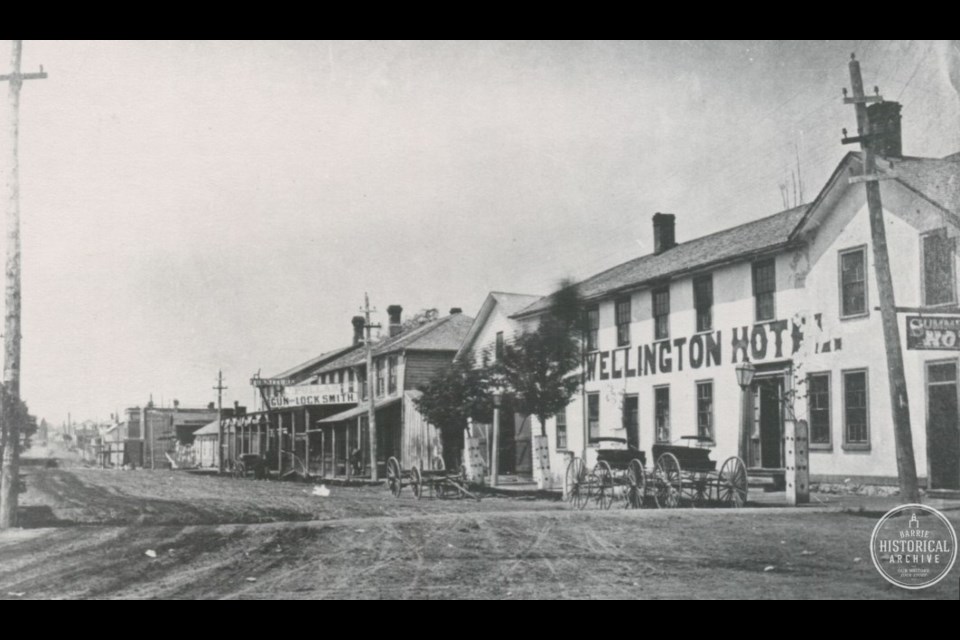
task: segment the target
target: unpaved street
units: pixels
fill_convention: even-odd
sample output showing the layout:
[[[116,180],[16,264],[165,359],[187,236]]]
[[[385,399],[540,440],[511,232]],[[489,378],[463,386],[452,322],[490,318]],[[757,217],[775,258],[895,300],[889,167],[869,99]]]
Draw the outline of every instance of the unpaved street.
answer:
[[[309,485],[196,476],[180,472],[132,472],[31,468],[24,529],[0,534],[0,598],[735,598],[958,598],[958,567],[938,585],[915,594],[889,585],[876,572],[869,558],[868,540],[878,514],[872,511],[846,513],[837,508],[797,510],[758,508],[735,512],[723,510],[570,511],[564,503],[491,497],[481,501],[392,498],[384,488],[332,487],[330,497],[313,496]],[[960,511],[948,510],[953,525],[960,523]]]

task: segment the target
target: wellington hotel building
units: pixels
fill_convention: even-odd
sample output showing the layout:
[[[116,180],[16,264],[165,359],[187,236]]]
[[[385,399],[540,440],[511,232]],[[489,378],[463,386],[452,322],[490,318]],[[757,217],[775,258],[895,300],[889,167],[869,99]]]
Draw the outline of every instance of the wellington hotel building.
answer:
[[[551,474],[559,480],[570,456],[582,456],[592,468],[597,438],[619,437],[648,452],[655,443],[687,443],[710,448],[713,460],[741,454],[753,474],[775,476],[785,468],[783,436],[785,418],[807,421],[809,432],[809,468],[812,482],[896,484],[897,462],[888,372],[864,183],[849,179],[864,172],[860,154],[848,153],[812,202],[723,231],[677,244],[674,239],[683,235],[683,216],[654,214],[655,251],[583,280],[577,286],[587,305],[583,390],[564,412],[547,423]],[[922,488],[954,490],[960,488],[960,311],[957,281],[957,238],[960,233],[960,153],[944,158],[905,157],[895,140],[882,148],[880,189],[906,379],[909,410],[916,464]],[[550,304],[542,298],[510,316],[516,331],[531,327]],[[747,361],[754,366],[753,382],[741,390],[736,369]],[[748,425],[749,445],[740,444],[741,424]]]

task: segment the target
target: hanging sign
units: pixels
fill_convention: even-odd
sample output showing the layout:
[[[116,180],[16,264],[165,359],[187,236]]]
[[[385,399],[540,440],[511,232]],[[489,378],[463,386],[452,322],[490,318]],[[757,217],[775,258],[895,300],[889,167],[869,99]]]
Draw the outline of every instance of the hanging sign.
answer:
[[[349,391],[345,385],[335,384],[319,384],[317,385],[300,385],[288,386],[274,396],[267,399],[271,409],[277,409],[313,405],[340,404],[355,404],[359,402],[357,393]]]
[[[907,350],[945,350],[960,351],[960,316],[907,316]]]

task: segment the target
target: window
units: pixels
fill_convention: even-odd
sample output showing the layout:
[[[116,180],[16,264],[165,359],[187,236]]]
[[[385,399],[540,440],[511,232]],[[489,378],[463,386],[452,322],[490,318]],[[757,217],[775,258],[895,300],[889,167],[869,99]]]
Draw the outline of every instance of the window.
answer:
[[[670,310],[669,287],[664,286],[653,290],[652,295],[653,316],[655,323],[655,340],[667,339],[669,336],[669,316]]]
[[[588,436],[591,440],[600,437],[599,409],[599,393],[589,393],[587,397],[588,427]]]
[[[867,381],[867,374],[866,370],[843,372],[844,421],[845,425],[844,434],[844,446],[850,448],[869,448],[868,398]]]
[[[629,297],[617,301],[616,306],[617,346],[626,346],[630,344],[631,301]]]
[[[639,400],[637,394],[629,394],[624,397],[622,421],[622,425],[626,432],[626,437],[629,445],[639,449]]]
[[[866,271],[866,247],[839,252],[840,265],[841,307],[841,317],[852,317],[868,315],[867,298]]]
[[[670,395],[668,386],[654,388],[655,396],[655,421],[656,439],[658,443],[670,443]]]
[[[808,374],[807,381],[807,391],[808,413],[810,428],[809,434],[811,446],[818,445],[822,447],[829,447],[831,443],[830,392],[830,373]]]
[[[345,380],[345,371],[342,370],[338,372],[337,377],[337,382],[342,386]]]
[[[565,409],[556,414],[556,450],[567,449],[567,432],[566,409]]]
[[[701,276],[693,280],[694,296],[694,305],[696,313],[696,332],[712,331],[712,316],[713,296],[712,275]]]
[[[585,342],[587,351],[594,351],[598,349],[599,312],[599,307],[595,306],[586,310],[585,315]]]
[[[924,274],[923,279],[924,304],[930,306],[956,303],[956,287],[954,270],[956,249],[956,240],[947,236],[946,229],[940,229],[927,234],[922,237],[922,247]]]
[[[397,390],[397,356],[393,355],[388,357],[388,394],[394,394]]]
[[[375,367],[376,369],[376,387],[375,389],[376,397],[380,397],[384,394],[385,378],[385,372],[384,359],[382,358],[377,360]]]
[[[496,333],[495,353],[495,357],[497,361],[502,360],[504,348],[504,336],[502,331]]]
[[[369,391],[367,380],[366,370],[360,371],[358,368],[357,375],[358,385],[360,389],[361,396],[361,400],[367,400]]]
[[[773,259],[769,259],[753,264],[753,287],[755,299],[756,321],[774,320],[775,315],[775,297],[776,286],[775,263]]]
[[[355,393],[355,388],[354,381],[355,383],[354,374],[354,370],[350,368],[347,372],[348,388],[348,393]]]
[[[706,381],[696,383],[697,411],[697,417],[698,435],[701,440],[714,441],[713,398],[713,385],[712,381]]]

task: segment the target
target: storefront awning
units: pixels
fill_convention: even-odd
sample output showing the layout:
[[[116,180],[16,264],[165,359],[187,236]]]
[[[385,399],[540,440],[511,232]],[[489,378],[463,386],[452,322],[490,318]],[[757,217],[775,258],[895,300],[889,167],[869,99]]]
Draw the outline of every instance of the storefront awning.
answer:
[[[367,413],[369,409],[369,404],[367,403],[316,421],[319,424],[328,424],[348,420]],[[374,406],[376,411],[396,403],[401,400],[401,396],[394,396],[376,402]]]

